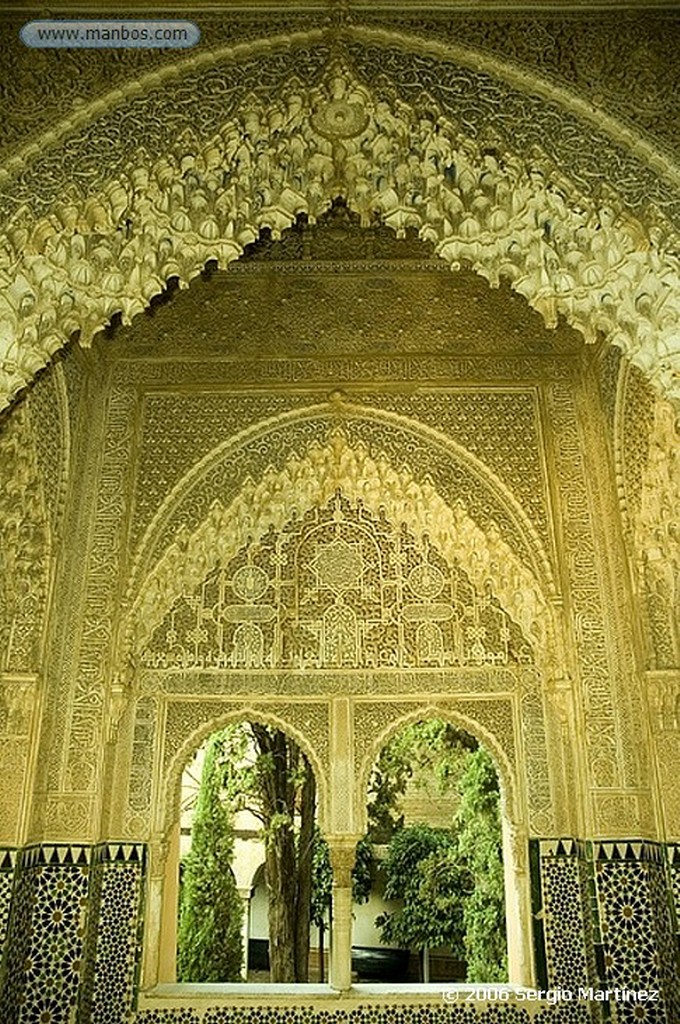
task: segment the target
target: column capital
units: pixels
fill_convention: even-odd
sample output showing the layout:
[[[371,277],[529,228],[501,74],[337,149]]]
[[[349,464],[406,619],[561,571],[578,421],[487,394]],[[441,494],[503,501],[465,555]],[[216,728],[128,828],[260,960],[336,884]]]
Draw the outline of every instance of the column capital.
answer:
[[[330,859],[334,877],[334,885],[341,887],[351,887],[351,874],[356,861],[356,848],[361,836],[343,834],[341,835],[329,835],[325,837],[329,847]]]

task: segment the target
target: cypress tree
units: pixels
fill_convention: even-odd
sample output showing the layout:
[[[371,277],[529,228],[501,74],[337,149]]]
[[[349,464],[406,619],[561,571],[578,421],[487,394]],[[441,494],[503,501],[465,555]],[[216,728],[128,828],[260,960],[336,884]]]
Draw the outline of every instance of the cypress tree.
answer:
[[[234,836],[230,810],[221,799],[223,769],[220,760],[222,749],[221,733],[210,737],[206,750],[193,824],[191,849],[184,862],[181,891],[177,965],[179,982],[228,982],[241,980],[243,908],[231,866],[234,848]]]

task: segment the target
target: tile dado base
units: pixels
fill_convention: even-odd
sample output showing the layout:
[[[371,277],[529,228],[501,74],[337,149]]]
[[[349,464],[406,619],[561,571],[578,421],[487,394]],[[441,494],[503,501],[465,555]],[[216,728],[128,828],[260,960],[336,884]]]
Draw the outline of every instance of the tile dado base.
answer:
[[[0,851],[0,936],[4,936],[0,974],[0,1021],[4,1024],[118,1024],[132,1020],[136,995],[143,883],[146,856],[144,844],[109,842],[94,846],[57,844],[26,847],[19,851]]]
[[[676,1024],[680,1019],[680,971],[679,948],[675,929],[680,906],[674,906],[673,886],[678,847],[639,841],[585,842],[569,839],[531,841],[532,886],[537,974],[540,988],[577,990],[589,986],[599,990],[652,991],[658,993],[658,1001],[643,1006],[631,999],[590,1004],[591,1021],[611,1020],[617,1024],[635,1024],[642,1020],[652,1024]]]
[[[383,987],[358,985],[348,993],[307,994],[302,999],[293,995],[263,998],[259,1004],[256,996],[251,996],[246,1006],[244,998],[231,997],[228,1005],[224,1005],[225,997],[221,999],[199,994],[181,996],[149,994],[141,997],[135,1024],[589,1024],[590,1020],[587,1004],[551,1005],[546,1002],[521,1003],[511,993],[506,1001],[477,998],[467,1001],[470,991],[461,990],[455,1003],[451,1001],[449,988],[445,999],[442,986],[428,986],[428,991],[408,992],[405,986],[394,986],[387,993]]]
[[[143,844],[111,842],[95,846],[55,844],[0,851],[0,939],[3,953],[0,974],[0,1021],[4,1024],[280,1024],[535,1024],[639,1024],[676,1024],[680,1019],[677,930],[680,868],[680,847],[638,842],[585,843],[572,839],[532,840],[531,853],[537,988],[574,993],[583,988],[659,991],[659,1001],[645,1006],[623,1001],[598,1002],[562,999],[526,1002],[515,992],[504,998],[466,1000],[463,989],[455,1002],[445,999],[442,990],[358,986],[343,995],[312,986],[292,994],[277,993],[271,986],[260,992],[214,994],[214,988],[164,986],[149,993],[137,991],[146,852]]]
[[[604,977],[610,988],[623,987],[661,991],[663,1000],[645,1020],[680,1022],[679,964],[671,901],[669,861],[662,846],[651,843],[600,843],[593,844],[596,894]],[[639,1019],[633,1006],[622,1008],[618,1020],[635,1024]]]

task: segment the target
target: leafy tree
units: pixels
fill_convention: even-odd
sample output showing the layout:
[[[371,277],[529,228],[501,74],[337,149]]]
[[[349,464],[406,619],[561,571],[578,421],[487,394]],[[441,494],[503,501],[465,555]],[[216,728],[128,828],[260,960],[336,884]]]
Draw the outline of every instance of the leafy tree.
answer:
[[[429,719],[403,727],[381,750],[370,780],[368,810],[369,828],[368,835],[374,843],[388,843],[395,832],[404,826],[404,818],[400,810],[400,802],[410,782],[422,786],[433,784],[439,794],[451,790],[461,772],[467,753],[477,747],[476,740],[468,734],[439,719]]]
[[[179,980],[185,982],[223,982],[240,980],[243,953],[241,932],[243,909],[231,867],[233,856],[234,839],[230,808],[223,799],[221,758],[223,754],[223,735],[216,734],[208,740],[192,829],[192,845],[184,863],[181,889],[177,963]]]
[[[368,836],[363,836],[357,844],[355,865],[352,871],[352,886],[353,902],[359,904],[367,902],[371,893],[375,871],[375,860],[373,844]]]
[[[387,873],[386,897],[403,899],[403,909],[377,918],[383,940],[422,949],[434,945],[448,945],[456,955],[466,956],[468,981],[499,981],[507,977],[503,870],[498,780],[491,756],[472,737],[437,719],[411,724],[394,737],[382,751],[372,777],[369,798],[369,838],[391,838],[385,866]],[[422,787],[433,786],[438,794],[457,792],[460,801],[450,829],[433,829],[423,824],[404,829],[400,801],[409,783]]]
[[[318,827],[315,826],[312,862],[312,884],[311,917],[312,923],[318,927],[322,926],[325,922],[331,905],[333,876],[329,848]]]
[[[308,759],[293,740],[280,730],[256,722],[230,726],[225,732],[229,739],[229,757],[225,758],[223,783],[230,798],[237,807],[249,809],[262,822],[265,847],[265,875],[268,889],[269,943],[271,979],[276,982],[304,982],[308,980],[309,944],[313,897],[312,888],[315,841],[316,783]]]
[[[312,863],[311,906],[311,921],[318,928],[319,936],[319,953],[320,981],[324,982],[324,938],[327,922],[332,900],[332,887],[333,875],[328,844],[323,838],[319,829],[315,826]]]
[[[386,875],[385,898],[403,900],[401,909],[380,916],[375,920],[384,941],[421,949],[431,946],[447,946],[457,953],[463,951],[463,916],[460,896],[461,872],[454,857],[449,856],[454,839],[451,831],[420,824],[398,830],[393,836],[384,865]]]

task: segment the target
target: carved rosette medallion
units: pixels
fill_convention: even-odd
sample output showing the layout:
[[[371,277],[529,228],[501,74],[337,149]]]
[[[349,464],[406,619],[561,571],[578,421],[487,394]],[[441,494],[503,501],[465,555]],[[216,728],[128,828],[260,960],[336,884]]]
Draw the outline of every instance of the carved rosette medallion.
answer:
[[[362,134],[369,125],[369,116],[361,105],[343,100],[333,100],[317,109],[310,120],[315,131],[320,135],[330,140],[337,140],[354,138]]]

